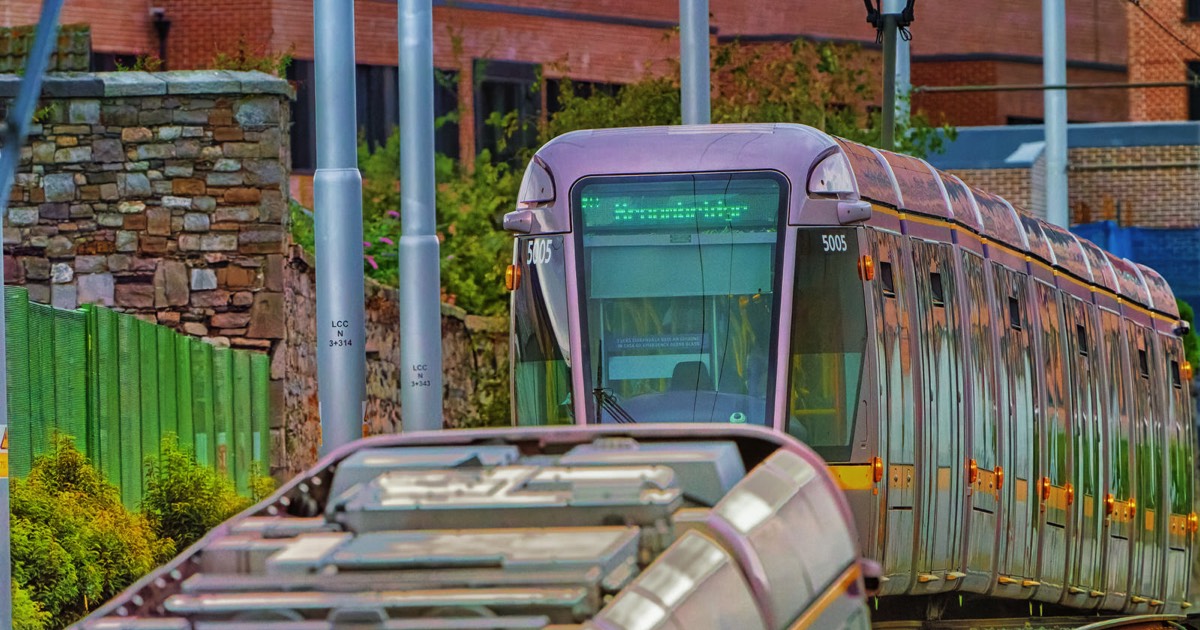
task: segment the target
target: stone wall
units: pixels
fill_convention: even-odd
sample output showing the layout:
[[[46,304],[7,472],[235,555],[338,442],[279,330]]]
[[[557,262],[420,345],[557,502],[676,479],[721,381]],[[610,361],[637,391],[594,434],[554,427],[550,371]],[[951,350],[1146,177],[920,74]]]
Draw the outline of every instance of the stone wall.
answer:
[[[57,76],[47,81],[42,115],[22,153],[4,232],[6,282],[28,286],[31,299],[69,309],[83,303],[104,304],[221,344],[268,350],[274,340],[282,338],[282,285],[288,152],[286,144],[290,88],[285,81],[259,73],[193,72],[151,74],[131,72]],[[17,76],[0,76],[0,107],[16,93]]]
[[[285,409],[281,422],[272,427],[273,472],[277,475],[294,476],[316,461],[320,438],[316,368],[315,271],[311,257],[293,245],[284,270],[284,324],[288,333],[272,363],[272,378],[283,382],[282,401],[272,406]],[[508,320],[473,316],[451,306],[442,305],[445,425],[450,428],[506,424],[510,423],[508,377]],[[399,316],[397,290],[367,279],[365,302],[366,313],[367,403],[363,435],[394,433],[401,429],[399,386],[400,342],[398,331]]]

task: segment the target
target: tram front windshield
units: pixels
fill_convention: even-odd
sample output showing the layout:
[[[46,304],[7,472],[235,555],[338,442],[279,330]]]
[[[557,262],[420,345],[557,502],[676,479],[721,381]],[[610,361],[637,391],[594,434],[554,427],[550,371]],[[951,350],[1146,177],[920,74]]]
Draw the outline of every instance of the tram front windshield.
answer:
[[[589,422],[723,422],[768,425],[769,371],[777,306],[775,268],[785,196],[784,180],[778,174],[759,172],[584,179],[575,188],[574,199],[583,259],[584,329],[589,349]]]

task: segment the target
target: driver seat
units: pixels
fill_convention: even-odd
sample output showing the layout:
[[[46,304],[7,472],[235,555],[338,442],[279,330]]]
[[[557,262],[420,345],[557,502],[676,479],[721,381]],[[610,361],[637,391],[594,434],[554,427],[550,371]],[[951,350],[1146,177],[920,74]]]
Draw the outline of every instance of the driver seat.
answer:
[[[706,365],[700,361],[686,361],[675,364],[670,385],[670,390],[701,391],[714,389],[713,381]]]

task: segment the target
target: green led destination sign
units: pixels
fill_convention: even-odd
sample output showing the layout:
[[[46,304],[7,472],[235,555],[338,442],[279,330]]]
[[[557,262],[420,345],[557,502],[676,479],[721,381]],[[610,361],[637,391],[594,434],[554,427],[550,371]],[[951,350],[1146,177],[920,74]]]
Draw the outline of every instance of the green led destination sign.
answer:
[[[579,206],[585,227],[610,229],[653,228],[677,229],[689,227],[706,229],[746,229],[759,230],[774,226],[778,220],[781,187],[775,179],[766,177],[696,178],[682,176],[678,179],[649,181],[628,179],[590,182],[583,186],[579,198]]]

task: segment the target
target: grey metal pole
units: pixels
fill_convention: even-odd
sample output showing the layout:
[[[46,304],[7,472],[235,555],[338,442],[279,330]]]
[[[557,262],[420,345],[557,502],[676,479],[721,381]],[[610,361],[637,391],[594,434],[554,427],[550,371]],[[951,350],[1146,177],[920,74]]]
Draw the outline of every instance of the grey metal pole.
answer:
[[[6,216],[9,194],[41,88],[42,81],[56,40],[56,31],[63,0],[44,0],[33,46],[28,55],[20,89],[6,120],[0,123],[0,222]],[[7,457],[7,452],[0,473],[0,628],[12,628],[12,582],[11,575],[10,504]],[[8,415],[7,400],[6,325],[3,301],[3,256],[0,254],[0,434],[7,438]]]
[[[680,0],[680,23],[682,120],[683,124],[709,124],[711,120],[710,89],[709,0]]]
[[[893,13],[883,15],[884,24],[883,39],[883,76],[882,133],[881,144],[882,148],[889,151],[894,149],[894,142],[896,107],[896,63],[897,15]]]
[[[895,112],[896,124],[903,128],[908,126],[911,109],[911,41],[902,37],[897,37],[896,46],[895,79],[896,101]]]
[[[401,350],[401,400],[404,431],[441,429],[443,425],[443,378],[441,336],[439,244],[436,234],[434,152],[432,0],[400,0],[399,35],[401,154],[401,237],[399,247],[399,298]]]
[[[1045,184],[1047,221],[1063,228],[1068,227],[1069,221],[1067,174],[1068,161],[1067,132],[1067,91],[1059,89],[1046,89],[1044,93],[1044,118],[1046,171]],[[1043,30],[1044,84],[1049,85],[1066,85],[1065,16],[1065,0],[1043,0]]]
[[[314,0],[317,169],[314,178],[315,250],[317,265],[317,335],[318,387],[323,454],[361,437],[365,408],[365,351],[363,245],[362,240],[362,186],[357,164],[357,130],[355,97],[354,0]]]

